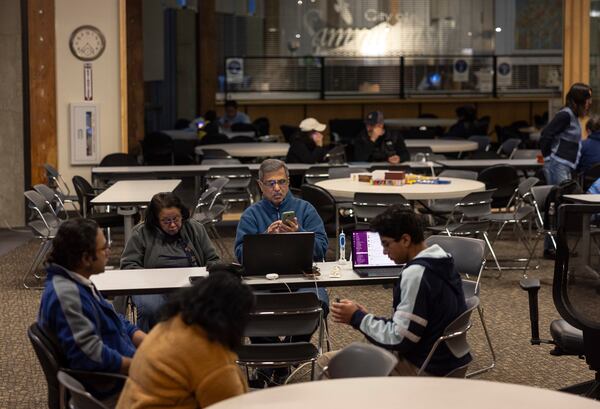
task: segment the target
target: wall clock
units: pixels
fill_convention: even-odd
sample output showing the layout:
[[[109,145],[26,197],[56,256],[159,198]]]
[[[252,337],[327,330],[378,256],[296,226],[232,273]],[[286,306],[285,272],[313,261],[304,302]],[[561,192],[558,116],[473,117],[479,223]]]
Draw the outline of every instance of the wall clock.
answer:
[[[89,25],[85,25],[77,28],[71,34],[69,42],[70,50],[75,57],[83,61],[91,61],[95,60],[101,56],[106,46],[106,41],[102,32],[96,27]]]

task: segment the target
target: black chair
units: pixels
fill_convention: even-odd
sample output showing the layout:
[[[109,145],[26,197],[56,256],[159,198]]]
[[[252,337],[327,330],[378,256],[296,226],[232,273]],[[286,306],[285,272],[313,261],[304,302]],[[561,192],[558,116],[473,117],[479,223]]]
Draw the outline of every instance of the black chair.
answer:
[[[290,143],[294,138],[300,131],[300,129],[298,126],[288,125],[281,125],[280,128],[285,140],[285,142]]]
[[[399,193],[392,194],[372,193],[360,193],[358,192],[354,194],[353,205],[353,210],[356,221],[356,227],[368,229],[372,220],[378,215],[384,212],[389,207],[395,205],[401,206],[408,211],[413,211],[411,204]]]
[[[583,173],[581,181],[582,186],[584,191],[588,192],[587,191],[590,187],[600,176],[600,163],[593,164],[593,166]]]
[[[66,183],[62,176],[55,167],[47,163],[43,165],[45,168],[49,186],[56,189],[61,192],[64,197],[66,201],[72,202],[77,200],[77,196],[72,196],[69,187]]]
[[[486,115],[487,116],[483,116],[475,121],[472,128],[472,135],[486,135],[488,134],[491,117]]]
[[[98,166],[100,167],[121,166],[138,166],[139,164],[136,157],[133,155],[125,153],[114,153],[107,155],[103,158]]]
[[[247,202],[249,206],[254,203],[254,198],[251,189],[251,183],[253,179],[252,174],[247,166],[212,168],[205,175],[205,180],[208,184],[217,179],[227,178],[229,181],[222,189],[220,197],[220,200],[227,204],[235,202]]]
[[[552,321],[550,327],[551,339],[541,339],[539,332],[539,317],[537,295],[540,288],[540,280],[532,278],[521,280],[521,287],[528,292],[531,328],[531,345],[549,344],[554,345],[551,355],[575,355],[585,359],[591,370],[595,372],[593,380],[561,389],[563,391],[582,395],[595,399],[600,399],[600,318],[600,284],[597,273],[600,269],[600,263],[598,241],[600,231],[593,221],[596,215],[600,213],[600,205],[582,204],[564,204],[558,210],[557,250],[552,288],[554,304],[562,319]]]
[[[232,132],[253,132],[254,136],[253,141],[255,141],[258,136],[258,131],[256,127],[252,124],[246,123],[236,123],[231,125],[231,128],[230,128]]]
[[[329,119],[329,129],[332,136],[332,140],[339,143],[351,144],[354,139],[365,127],[363,119],[358,118],[356,119]]]
[[[332,166],[311,166],[305,171],[304,178],[305,182],[310,184],[314,184],[321,181],[325,180],[329,178],[329,170]]]
[[[302,199],[312,204],[323,221],[327,235],[330,237],[337,237],[340,228],[347,230],[355,225],[352,217],[341,217],[337,214],[335,198],[326,190],[313,184],[303,184],[301,187]]]
[[[67,365],[67,360],[59,345],[58,340],[48,331],[44,329],[35,322],[27,329],[27,334],[46,378],[48,394],[48,409],[61,409],[66,408],[67,396],[60,386],[57,376],[60,370],[64,371],[79,381],[92,386],[95,391],[110,391],[116,393],[121,389],[126,378],[124,375],[113,373],[107,373],[83,371],[69,369]]]
[[[175,165],[175,157],[174,144],[172,138],[167,134],[160,132],[152,132],[145,137],[141,142],[144,160],[144,164],[149,165]]]
[[[270,122],[268,118],[266,117],[260,117],[255,119],[252,123],[256,129],[258,133],[258,136],[263,136],[270,135]]]
[[[69,404],[69,408],[74,409],[110,409],[100,401],[91,395],[91,393],[87,392],[83,385],[73,377],[60,369],[58,372],[57,378],[61,387],[70,395]]]
[[[505,208],[508,204],[520,182],[519,174],[514,167],[507,165],[496,165],[484,169],[480,172],[477,180],[484,183],[486,185],[486,189],[496,189],[493,196],[492,207],[495,208]]]
[[[306,363],[311,363],[311,379],[315,380],[315,361],[321,355],[323,339],[323,312],[320,301],[314,293],[277,293],[275,294],[256,294],[256,306],[254,311],[250,313],[250,319],[244,333],[246,337],[272,338],[281,337],[292,337],[292,342],[258,343],[246,344],[237,349],[238,359],[238,364],[245,367],[249,375],[249,367],[283,368]],[[316,346],[310,342],[294,342],[293,337],[313,333],[318,329],[318,342]],[[290,376],[289,379],[303,366],[299,366]]]

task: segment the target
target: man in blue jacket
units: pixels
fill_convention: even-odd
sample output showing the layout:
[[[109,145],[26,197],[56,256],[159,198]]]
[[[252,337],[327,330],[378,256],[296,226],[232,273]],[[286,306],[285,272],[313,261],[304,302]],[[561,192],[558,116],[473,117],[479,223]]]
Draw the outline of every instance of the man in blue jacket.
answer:
[[[239,262],[243,263],[243,239],[246,234],[256,234],[265,233],[270,234],[294,232],[315,232],[315,240],[313,256],[314,261],[324,261],[328,245],[328,241],[323,222],[313,206],[308,202],[294,197],[289,191],[289,172],[284,162],[276,159],[266,159],[260,166],[258,183],[262,193],[263,199],[246,209],[240,219],[237,230],[235,242],[235,253]],[[287,211],[295,211],[295,219],[284,222],[281,219],[281,214]]]
[[[107,242],[102,231],[95,221],[87,219],[73,219],[65,222],[61,225],[52,243],[53,247],[48,259],[46,284],[42,296],[38,319],[38,324],[57,339],[71,369],[127,374],[134,354],[146,334],[115,311],[112,305],[105,300],[90,280],[90,276],[104,272],[109,251]],[[111,399],[106,393],[95,393],[92,386],[92,393],[102,400]]]
[[[437,245],[427,247],[424,241],[423,225],[419,216],[398,206],[393,206],[375,218],[371,227],[379,233],[384,253],[398,264],[407,263],[393,291],[393,316],[389,318],[378,317],[370,313],[362,306],[353,301],[344,299],[332,304],[331,310],[334,321],[350,325],[364,334],[369,341],[379,346],[398,353],[399,362],[393,375],[415,376],[435,343],[450,323],[467,309],[461,279],[455,268],[452,256]],[[455,357],[444,343],[440,343],[425,371],[431,375],[444,376],[453,370],[469,363],[472,359],[469,353],[461,357]],[[318,361],[322,369],[330,356],[326,355]]]
[[[578,166],[578,171],[585,173],[587,171],[594,165],[600,162],[600,116],[596,115],[592,115],[586,125],[588,136],[586,140],[582,141],[581,154]]]

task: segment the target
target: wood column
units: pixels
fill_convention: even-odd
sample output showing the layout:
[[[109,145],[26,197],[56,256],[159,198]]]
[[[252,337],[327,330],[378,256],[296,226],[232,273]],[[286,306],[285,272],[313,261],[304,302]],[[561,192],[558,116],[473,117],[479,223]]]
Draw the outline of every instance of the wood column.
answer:
[[[215,0],[202,0],[198,2],[198,9],[196,25],[197,29],[197,81],[198,87],[197,94],[197,114],[202,115],[208,110],[214,110],[216,105],[216,101],[215,95],[217,91],[217,66],[216,51],[218,46],[216,43],[216,31]]]
[[[56,62],[55,17],[55,0],[24,0],[27,17],[26,27],[23,27],[27,47],[26,56],[28,67],[24,72],[27,77],[23,79],[26,107],[23,120],[28,124],[25,128],[29,130],[29,152],[31,180],[25,182],[32,185],[46,182],[46,175],[43,165],[47,163],[58,168],[57,144],[56,90]]]
[[[564,0],[563,19],[563,100],[571,85],[576,82],[583,82],[589,84],[590,46],[590,0]]]
[[[127,127],[126,136],[122,137],[127,140],[127,145],[122,148],[128,152],[134,154],[139,153],[140,147],[139,142],[143,139],[145,134],[144,119],[144,90],[143,67],[143,7],[142,0],[120,0],[126,2],[125,8],[126,22],[126,81]],[[124,92],[125,88],[124,86],[121,91]]]

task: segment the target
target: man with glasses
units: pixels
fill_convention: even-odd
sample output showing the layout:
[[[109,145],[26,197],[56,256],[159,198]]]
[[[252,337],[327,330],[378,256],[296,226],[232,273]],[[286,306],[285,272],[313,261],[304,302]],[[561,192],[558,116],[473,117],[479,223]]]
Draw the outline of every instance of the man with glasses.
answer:
[[[112,305],[105,300],[90,280],[90,276],[104,272],[109,252],[108,245],[103,233],[95,221],[87,219],[74,219],[63,222],[52,242],[53,249],[48,258],[46,285],[42,296],[38,320],[38,325],[56,339],[66,358],[68,367],[72,369],[127,374],[133,356],[146,334],[115,311]],[[115,404],[120,388],[99,392],[94,390],[93,385],[86,385],[95,396],[106,403]]]
[[[314,261],[323,261],[328,247],[328,241],[323,222],[313,206],[304,200],[296,198],[289,191],[289,172],[284,162],[276,159],[268,159],[263,161],[259,169],[259,177],[258,184],[264,198],[245,210],[238,225],[235,243],[235,253],[238,261],[242,262],[243,248],[243,239],[246,234],[303,232],[315,232],[315,240],[313,256]],[[296,212],[294,218],[283,221],[281,215],[290,211]]]

